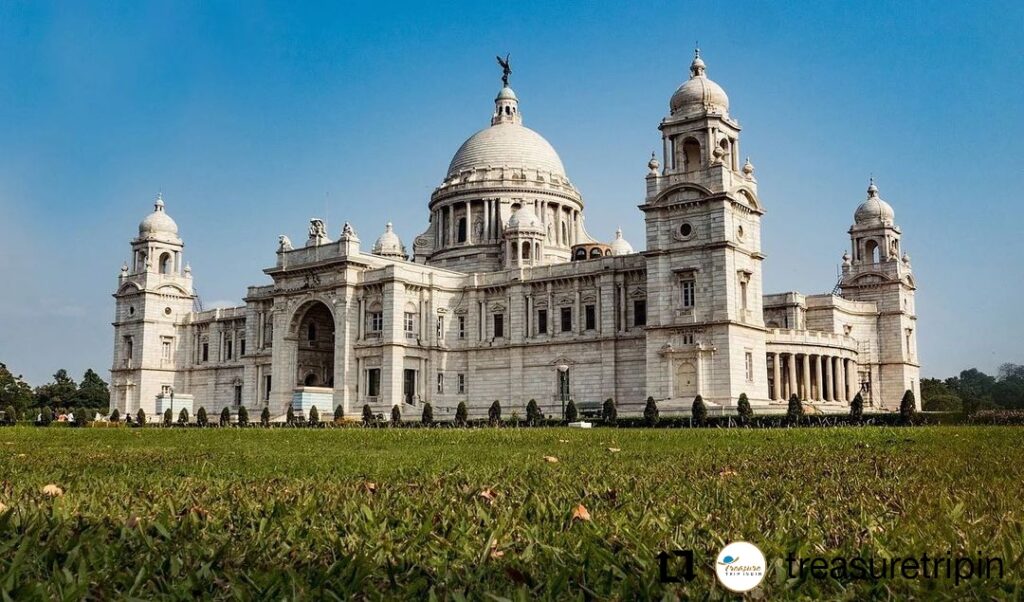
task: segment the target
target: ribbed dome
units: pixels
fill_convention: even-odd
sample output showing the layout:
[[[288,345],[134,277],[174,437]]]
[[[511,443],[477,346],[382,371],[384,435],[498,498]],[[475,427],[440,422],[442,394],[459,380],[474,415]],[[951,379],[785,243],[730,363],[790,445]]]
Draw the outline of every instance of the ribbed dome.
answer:
[[[615,233],[615,239],[610,244],[612,254],[616,256],[632,254],[635,252],[633,248],[623,237],[621,228],[618,228]]]
[[[869,185],[868,190],[868,198],[857,207],[854,217],[856,225],[872,224],[882,222],[894,223],[894,209],[878,195],[878,189],[872,180]]]
[[[177,237],[178,231],[178,227],[176,223],[164,210],[164,203],[160,194],[154,204],[154,211],[145,218],[139,225],[139,237],[158,236],[162,235],[167,236]]]
[[[540,232],[544,231],[543,225],[533,209],[528,206],[521,206],[509,219],[506,228],[507,231],[515,231],[529,229]]]
[[[553,173],[566,178],[564,167],[555,150],[541,135],[526,127],[516,123],[499,123],[473,134],[457,151],[450,164],[447,175],[449,178],[465,170],[490,167],[508,167],[532,169]]]
[[[688,115],[697,113],[710,112],[728,114],[729,100],[724,90],[716,83],[708,78],[705,73],[705,63],[701,60],[698,50],[690,69],[691,74],[690,79],[680,86],[673,95],[670,101],[670,110],[672,115]]]
[[[407,256],[405,248],[400,239],[393,231],[392,222],[387,222],[385,230],[376,241],[372,250],[372,254],[389,257],[397,257],[406,258]]]

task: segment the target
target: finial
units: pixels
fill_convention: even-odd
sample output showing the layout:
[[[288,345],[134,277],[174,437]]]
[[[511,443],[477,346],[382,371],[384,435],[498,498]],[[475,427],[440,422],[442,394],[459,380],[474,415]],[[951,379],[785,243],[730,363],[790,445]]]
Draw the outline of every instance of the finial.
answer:
[[[192,269],[190,265],[191,264],[187,262],[184,269],[184,273],[187,275],[191,275]]]
[[[155,211],[163,211],[164,206],[164,202],[162,196],[162,191],[158,191],[154,204]]]
[[[695,41],[695,54],[694,58],[698,59],[700,58],[700,54],[699,41]]]
[[[878,192],[878,188],[875,183],[873,176],[871,176],[869,180],[869,185],[867,190],[869,197],[873,197],[877,196]]]
[[[701,59],[699,46],[696,46],[694,53],[694,58],[690,67],[691,78],[696,77],[704,76],[705,70],[705,62]]]
[[[617,227],[617,228],[615,232],[615,237],[618,241],[618,239],[622,239],[622,231],[621,227]]]
[[[749,177],[754,173],[754,167],[751,162],[749,156],[748,156],[742,169],[743,173]]]
[[[660,167],[660,163],[656,158],[655,152],[652,151],[651,155],[651,159],[649,160],[648,167],[650,171],[650,175],[658,175],[658,168]]]
[[[390,221],[386,223],[385,230],[387,232],[392,232],[393,228],[393,225]]]
[[[504,59],[498,55],[496,58],[498,63],[502,68],[503,72],[502,79],[503,83],[503,87],[508,87],[509,83],[508,82],[509,76],[512,71],[509,59],[511,55],[507,53]]]

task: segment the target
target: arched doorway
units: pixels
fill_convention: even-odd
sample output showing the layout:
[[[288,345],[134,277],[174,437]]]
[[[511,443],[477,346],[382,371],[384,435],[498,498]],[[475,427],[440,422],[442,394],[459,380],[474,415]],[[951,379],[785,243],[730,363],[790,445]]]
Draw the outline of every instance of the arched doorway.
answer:
[[[297,344],[296,365],[297,363],[296,386],[317,387],[325,387],[330,388],[334,386],[334,359],[335,331],[333,314],[325,304],[319,301],[312,301],[296,314],[298,319],[295,330]]]
[[[673,397],[679,398],[690,399],[694,398],[697,394],[697,372],[695,367],[690,361],[678,361],[675,368]]]

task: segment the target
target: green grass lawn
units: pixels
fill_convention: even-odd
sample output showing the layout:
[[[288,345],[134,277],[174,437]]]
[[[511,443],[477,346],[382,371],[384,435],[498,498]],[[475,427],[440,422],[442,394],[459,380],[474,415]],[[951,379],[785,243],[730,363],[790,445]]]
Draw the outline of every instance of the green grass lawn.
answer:
[[[0,558],[0,589],[5,599],[46,598],[344,598],[361,591],[367,598],[426,597],[584,598],[730,597],[714,580],[713,559],[723,544],[741,538],[760,546],[770,565],[760,593],[770,598],[1020,598],[1024,589],[1020,563],[1024,550],[1024,429],[992,427],[852,428],[784,430],[359,429],[87,429],[15,427],[0,433]],[[1003,557],[1005,577],[964,581],[889,579],[872,583],[787,579],[783,559],[790,551],[805,556],[931,556],[949,553]],[[690,548],[696,553],[697,576],[691,583],[663,585],[658,581],[658,552]],[[48,483],[63,488],[63,496],[49,497],[41,492]],[[590,521],[571,518],[580,503],[589,511]]]

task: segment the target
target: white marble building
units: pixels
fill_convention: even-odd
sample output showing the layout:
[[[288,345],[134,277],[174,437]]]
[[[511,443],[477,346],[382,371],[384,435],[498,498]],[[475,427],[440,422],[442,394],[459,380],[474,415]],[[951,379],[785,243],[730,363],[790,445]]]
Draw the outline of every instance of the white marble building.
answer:
[[[466,402],[472,415],[482,415],[494,399],[523,416],[527,402],[535,398],[546,414],[557,416],[567,398],[588,407],[613,397],[623,414],[638,413],[651,395],[664,413],[685,412],[699,393],[714,411],[731,412],[745,392],[758,412],[781,410],[792,392],[824,411],[845,411],[856,390],[862,392],[869,408],[896,409],[905,390],[919,390],[913,275],[892,210],[872,183],[854,215],[841,281],[826,294],[763,294],[760,221],[766,207],[758,195],[753,165],[740,159],[740,125],[730,114],[727,93],[708,78],[698,53],[687,80],[671,96],[669,114],[661,120],[663,159],[650,158],[646,180],[644,249],[636,253],[618,232],[610,243],[597,242],[585,229],[583,196],[569,180],[558,154],[541,135],[524,126],[517,95],[505,84],[496,95],[490,126],[471,136],[456,153],[428,204],[429,224],[408,250],[389,224],[368,251],[348,224],[333,241],[319,219],[310,220],[309,239],[296,248],[282,235],[275,265],[264,270],[273,284],[249,287],[242,306],[198,312],[191,268],[182,261],[183,242],[160,197],[132,243],[132,260],[122,268],[115,294],[113,404],[122,412],[206,409],[210,415],[244,405],[253,417],[266,406],[279,418],[290,404],[303,413],[315,405],[323,416],[340,406],[347,417],[358,417],[365,403],[381,414],[398,404],[406,418],[418,418],[423,403],[432,403],[436,419],[450,418],[459,402]]]

